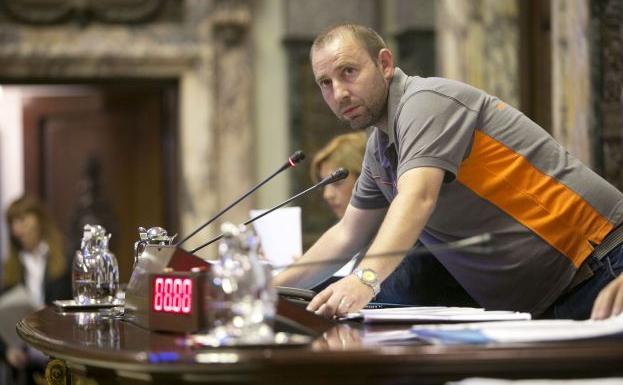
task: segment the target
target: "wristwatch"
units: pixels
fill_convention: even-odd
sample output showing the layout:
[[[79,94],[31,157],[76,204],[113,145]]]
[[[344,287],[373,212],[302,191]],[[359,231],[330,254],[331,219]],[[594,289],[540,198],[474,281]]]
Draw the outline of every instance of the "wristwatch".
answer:
[[[372,289],[374,296],[378,295],[381,289],[379,280],[378,275],[374,270],[367,268],[356,268],[352,273],[364,284],[368,286]]]

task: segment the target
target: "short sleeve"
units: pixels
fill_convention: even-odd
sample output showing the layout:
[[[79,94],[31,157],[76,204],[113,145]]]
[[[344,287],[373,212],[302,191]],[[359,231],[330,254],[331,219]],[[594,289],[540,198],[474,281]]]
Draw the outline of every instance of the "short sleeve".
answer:
[[[478,112],[465,106],[455,99],[433,91],[421,91],[409,96],[397,112],[395,123],[395,127],[398,146],[398,157],[397,178],[410,169],[418,167],[437,167],[446,171],[446,182],[454,180],[459,167],[469,149],[478,118]]]

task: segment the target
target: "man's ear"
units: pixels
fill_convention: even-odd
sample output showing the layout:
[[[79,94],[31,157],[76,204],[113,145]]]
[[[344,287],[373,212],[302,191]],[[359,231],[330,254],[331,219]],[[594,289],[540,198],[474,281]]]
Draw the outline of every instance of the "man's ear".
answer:
[[[379,51],[378,55],[377,62],[386,80],[390,80],[393,76],[394,71],[393,54],[388,48],[384,48]]]

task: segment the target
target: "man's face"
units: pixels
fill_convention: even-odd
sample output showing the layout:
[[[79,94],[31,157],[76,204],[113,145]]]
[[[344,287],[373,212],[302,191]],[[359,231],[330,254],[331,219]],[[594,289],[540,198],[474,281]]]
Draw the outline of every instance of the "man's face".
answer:
[[[312,54],[312,67],[316,81],[320,88],[325,102],[339,119],[348,123],[354,129],[364,129],[375,124],[385,116],[389,81],[391,77],[390,71],[384,70],[383,65],[377,59],[373,60],[365,49],[352,36],[344,35],[335,37],[332,41],[314,50]]]

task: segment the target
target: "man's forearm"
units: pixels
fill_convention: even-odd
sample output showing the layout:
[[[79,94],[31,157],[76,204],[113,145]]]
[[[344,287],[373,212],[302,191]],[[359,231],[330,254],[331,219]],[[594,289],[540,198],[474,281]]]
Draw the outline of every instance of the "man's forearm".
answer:
[[[347,234],[343,231],[339,222],[322,235],[314,245],[299,259],[291,266],[283,272],[274,277],[273,284],[277,286],[290,286],[310,288],[319,283],[333,273],[351,257],[358,252],[363,245],[360,245],[356,238]]]
[[[318,241],[291,267],[274,278],[272,283],[277,286],[290,286],[310,288],[327,278],[349,259],[357,253],[368,244],[377,231],[387,210],[386,208],[372,209],[359,209],[349,205],[343,218],[335,225],[322,235]]]
[[[362,259],[359,267],[373,269],[377,274],[381,282],[392,273],[402,260],[405,254],[395,255],[383,255],[383,253],[409,249],[414,245],[435,207],[444,171],[433,168],[421,168],[408,171],[398,182],[398,194],[392,203],[375,239],[368,251],[367,256]]]
[[[367,256],[363,258],[359,265],[360,268],[370,268],[376,272],[381,282],[392,273],[404,258],[405,253],[393,255],[383,255],[383,253],[406,250],[414,245],[420,234],[434,207],[434,201],[427,201],[415,200],[403,194],[399,194],[393,202],[383,223],[374,241],[368,250]]]

